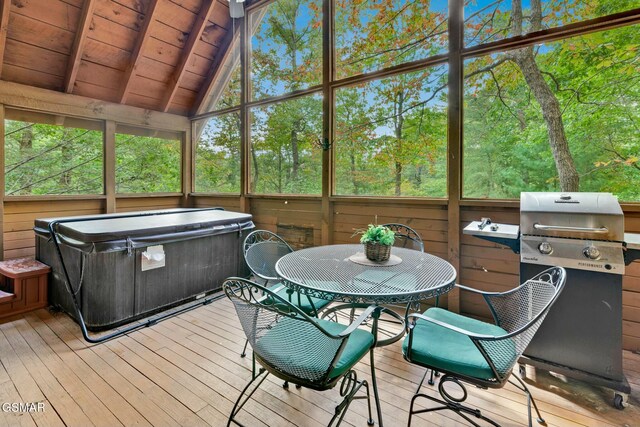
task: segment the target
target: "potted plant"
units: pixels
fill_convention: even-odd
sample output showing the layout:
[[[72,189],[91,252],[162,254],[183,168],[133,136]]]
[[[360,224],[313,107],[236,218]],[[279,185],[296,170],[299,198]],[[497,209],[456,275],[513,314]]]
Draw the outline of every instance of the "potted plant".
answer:
[[[365,246],[365,255],[369,260],[377,262],[387,261],[390,256],[390,251],[395,239],[395,235],[393,231],[387,227],[380,225],[369,224],[367,230],[363,231],[360,241]]]

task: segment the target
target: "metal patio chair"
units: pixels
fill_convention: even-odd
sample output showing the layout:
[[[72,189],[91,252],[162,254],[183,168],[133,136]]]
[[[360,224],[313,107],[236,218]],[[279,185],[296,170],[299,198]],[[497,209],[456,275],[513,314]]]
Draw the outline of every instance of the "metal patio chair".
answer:
[[[424,243],[419,233],[407,225],[396,223],[388,223],[380,225],[387,227],[393,231],[395,235],[394,243],[393,246],[403,248],[424,252]],[[405,322],[406,320],[406,316],[412,311],[420,311],[420,301],[416,301],[402,306],[391,304],[386,307],[395,307],[404,310]],[[383,326],[380,331],[383,334],[393,335],[393,333],[387,333]],[[439,298],[438,295],[435,299],[435,306],[438,306]],[[387,320],[397,324],[397,321],[387,319]]]
[[[564,286],[566,278],[566,271],[560,267],[553,267],[540,273],[516,288],[502,293],[484,292],[458,285],[459,289],[483,296],[495,320],[495,325],[437,308],[430,308],[423,314],[410,314],[409,333],[403,344],[403,355],[408,362],[444,373],[437,386],[441,399],[419,392],[426,377],[426,371],[411,401],[408,426],[411,426],[412,415],[448,409],[452,410],[474,426],[479,426],[471,417],[481,419],[494,426],[500,425],[483,415],[480,411],[464,404],[467,394],[464,382],[482,388],[502,388],[508,381],[527,395],[529,426],[532,426],[531,407],[533,403],[540,425],[544,421],[532,396],[526,385],[517,375],[513,376],[518,382],[512,381],[511,375],[513,367],[528,345]],[[417,398],[425,398],[441,405],[424,409],[413,409]],[[453,395],[444,388],[447,383],[457,385],[462,395]]]
[[[275,269],[276,262],[283,256],[294,251],[287,242],[275,233],[265,230],[256,230],[247,235],[244,241],[243,248],[244,259],[254,276],[263,280],[265,285],[273,292],[299,307],[302,311],[311,316],[317,317],[319,312],[330,303],[330,301],[308,296],[292,291],[282,284]],[[245,357],[248,341],[246,341],[241,357]]]
[[[416,250],[424,253],[424,243],[420,235],[412,228],[406,225],[397,223],[380,224],[394,231],[395,235],[394,247],[399,247]]]
[[[376,341],[373,334],[357,327],[376,309],[371,306],[349,326],[312,317],[271,289],[245,279],[229,278],[223,284],[224,291],[233,303],[245,334],[253,349],[253,366],[251,379],[238,398],[231,412],[227,426],[232,424],[243,425],[234,418],[269,374],[302,387],[320,391],[331,389],[340,383],[339,390],[343,400],[337,405],[329,426],[340,424],[351,402],[355,399],[367,399],[368,409],[368,424],[373,425],[369,388],[367,380],[359,380],[353,367],[375,346]],[[256,360],[262,367],[256,373]],[[363,386],[365,393],[356,395]]]

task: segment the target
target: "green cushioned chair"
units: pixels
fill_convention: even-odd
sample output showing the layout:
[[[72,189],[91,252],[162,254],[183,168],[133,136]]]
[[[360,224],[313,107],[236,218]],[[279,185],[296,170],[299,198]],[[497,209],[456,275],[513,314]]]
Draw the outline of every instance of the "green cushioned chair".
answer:
[[[355,399],[367,399],[368,409],[368,424],[373,425],[368,381],[359,380],[353,367],[375,346],[375,337],[369,331],[357,328],[376,310],[373,306],[366,310],[349,326],[309,316],[299,307],[270,289],[245,279],[229,278],[223,284],[224,291],[233,303],[245,334],[253,349],[254,362],[251,379],[236,401],[227,425],[233,424],[242,425],[234,418],[269,374],[299,386],[321,391],[332,389],[340,382],[340,395],[344,398],[336,407],[329,426],[340,424],[351,402]],[[255,362],[264,367],[257,372]],[[365,393],[358,393],[362,388]]]
[[[531,340],[564,286],[566,271],[560,267],[554,267],[544,271],[516,288],[502,293],[484,292],[458,285],[459,289],[481,295],[494,317],[495,325],[437,308],[430,308],[423,314],[409,314],[409,333],[403,343],[403,356],[410,362],[443,373],[438,385],[441,399],[420,392],[426,376],[426,371],[411,402],[408,427],[414,414],[448,409],[452,410],[474,426],[479,426],[472,417],[484,420],[492,425],[499,426],[494,421],[486,417],[479,411],[463,404],[467,397],[465,382],[482,388],[501,388],[508,382],[525,392],[527,397],[529,423],[531,427],[531,403],[535,408],[539,423],[545,423],[525,383],[517,376],[511,376],[513,368]],[[414,406],[418,397],[437,402],[439,406],[416,410]],[[450,394],[444,387],[447,382],[456,384],[462,392],[458,397]]]
[[[276,262],[283,256],[294,251],[287,242],[276,234],[266,230],[255,230],[245,237],[243,248],[243,254],[245,261],[255,277],[263,279],[268,287],[275,290],[278,295],[296,305],[308,315],[317,317],[320,310],[330,304],[330,301],[312,297],[291,291],[279,281],[280,279],[275,269]],[[247,341],[240,356],[243,357],[246,355]]]

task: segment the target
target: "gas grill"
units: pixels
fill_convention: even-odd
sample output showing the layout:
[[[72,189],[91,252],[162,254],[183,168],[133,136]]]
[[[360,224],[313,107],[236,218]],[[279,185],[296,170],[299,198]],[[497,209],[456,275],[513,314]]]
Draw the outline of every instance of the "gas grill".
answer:
[[[565,288],[525,352],[521,362],[615,390],[614,406],[622,409],[631,388],[622,371],[622,279],[626,264],[640,257],[639,235],[624,234],[624,215],[616,197],[609,193],[542,193],[522,192],[521,197],[520,226],[508,224],[495,224],[488,218],[473,222],[464,228],[464,233],[508,246],[516,253],[520,253],[520,280],[524,281],[551,266],[561,266],[567,268],[567,280]]]

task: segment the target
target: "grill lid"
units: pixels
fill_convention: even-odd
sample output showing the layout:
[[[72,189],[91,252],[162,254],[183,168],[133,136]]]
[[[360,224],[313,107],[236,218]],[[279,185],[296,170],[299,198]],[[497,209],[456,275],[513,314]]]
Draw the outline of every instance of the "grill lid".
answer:
[[[531,192],[522,192],[521,197],[521,234],[530,235],[596,240],[624,241],[624,218],[622,210],[616,197],[610,193],[548,192],[535,193]]]
[[[569,193],[549,192],[521,192],[521,213],[530,212],[559,213],[588,214],[617,215],[623,216],[622,210],[618,202],[617,197],[610,193],[568,192]]]

